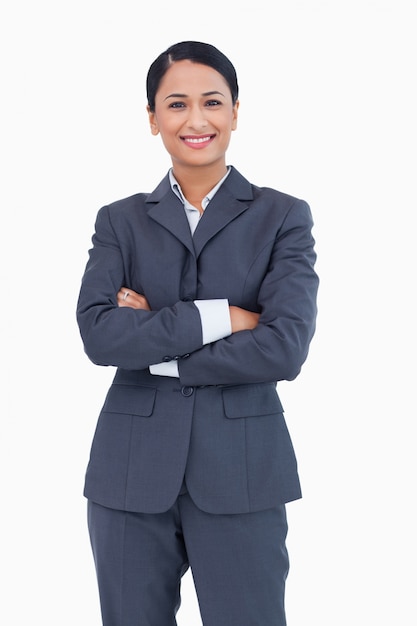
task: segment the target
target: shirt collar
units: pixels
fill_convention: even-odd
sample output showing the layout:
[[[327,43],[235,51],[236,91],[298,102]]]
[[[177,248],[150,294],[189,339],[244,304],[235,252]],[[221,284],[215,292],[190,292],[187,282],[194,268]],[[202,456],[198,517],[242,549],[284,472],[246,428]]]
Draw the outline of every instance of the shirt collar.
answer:
[[[182,192],[181,187],[175,178],[172,167],[169,171],[169,178],[172,190],[179,198],[185,206],[189,205],[189,204]],[[226,174],[222,178],[208,193],[203,199],[201,204],[203,210],[204,210],[217,192],[220,187],[230,172],[231,168],[232,167],[228,166]]]

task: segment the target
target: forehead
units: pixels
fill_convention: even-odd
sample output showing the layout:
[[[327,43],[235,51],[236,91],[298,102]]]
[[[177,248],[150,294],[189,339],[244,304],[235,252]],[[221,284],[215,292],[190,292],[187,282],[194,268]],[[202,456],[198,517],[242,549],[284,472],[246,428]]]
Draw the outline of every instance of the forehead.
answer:
[[[175,62],[168,68],[159,85],[156,96],[163,99],[172,93],[183,94],[188,96],[199,95],[206,92],[213,91],[218,91],[226,96],[231,96],[229,85],[222,75],[218,71],[211,67],[203,64],[193,62],[189,60],[182,60]]]

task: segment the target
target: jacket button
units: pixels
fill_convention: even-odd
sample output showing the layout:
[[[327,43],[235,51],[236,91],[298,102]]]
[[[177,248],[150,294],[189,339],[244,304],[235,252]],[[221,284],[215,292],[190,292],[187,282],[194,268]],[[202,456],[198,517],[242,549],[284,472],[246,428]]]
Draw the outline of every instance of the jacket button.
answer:
[[[168,362],[174,359],[170,356],[164,356],[162,360],[164,362]]]
[[[194,388],[189,386],[184,386],[181,388],[181,392],[184,397],[188,397],[192,395],[194,391]]]

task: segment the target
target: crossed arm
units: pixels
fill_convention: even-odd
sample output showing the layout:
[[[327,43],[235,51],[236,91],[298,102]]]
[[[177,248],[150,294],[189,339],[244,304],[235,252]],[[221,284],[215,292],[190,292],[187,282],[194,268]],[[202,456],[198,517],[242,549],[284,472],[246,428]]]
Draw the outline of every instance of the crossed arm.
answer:
[[[317,278],[314,268],[315,255],[311,231],[312,221],[308,206],[300,201],[288,213],[270,254],[267,273],[258,277],[260,282],[255,304],[262,315],[228,304],[227,299],[188,302],[181,300],[157,310],[152,310],[145,294],[133,291],[128,284],[117,291],[126,273],[118,239],[109,220],[108,209],[100,214],[90,256],[83,279],[77,306],[77,318],[86,353],[92,362],[98,365],[109,365],[129,370],[140,370],[160,366],[162,361],[169,365],[168,357],[176,361],[182,383],[191,385],[240,384],[271,380],[291,380],[297,376],[308,353],[309,344],[315,330]],[[177,355],[189,357],[176,359]]]
[[[232,333],[244,330],[253,330],[258,324],[259,318],[259,314],[236,306],[229,306],[229,310]],[[148,302],[145,296],[136,292],[131,289],[126,287],[122,287],[117,294],[118,307],[129,307],[134,309],[151,310]],[[125,295],[127,291],[128,296]]]

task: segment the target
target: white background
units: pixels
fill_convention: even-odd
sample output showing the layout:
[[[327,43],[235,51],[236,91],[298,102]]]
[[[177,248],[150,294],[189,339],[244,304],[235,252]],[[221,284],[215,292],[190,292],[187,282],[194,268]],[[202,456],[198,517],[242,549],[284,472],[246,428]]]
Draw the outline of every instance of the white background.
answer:
[[[416,151],[416,27],[411,0],[304,0],[241,2],[162,2],[90,0],[15,0],[1,4],[1,157],[2,386],[0,448],[1,503],[0,564],[2,572],[0,623],[9,625],[38,624],[49,626],[100,625],[94,568],[86,529],[83,478],[96,419],[113,370],[93,366],[84,354],[75,321],[75,306],[97,210],[105,203],[155,187],[170,165],[159,137],[150,136],[145,109],[145,75],[152,60],[170,44],[190,38],[218,45],[235,63],[241,88],[240,126],[233,136],[227,159],[255,184],[271,186],[308,200],[314,213],[320,283],[318,327],[306,365],[296,381],[279,385],[299,461],[305,498],[288,506],[291,568],[287,589],[288,626],[416,626],[416,564],[415,361],[416,339],[415,273]],[[200,625],[190,574],[186,574],[179,626]]]

